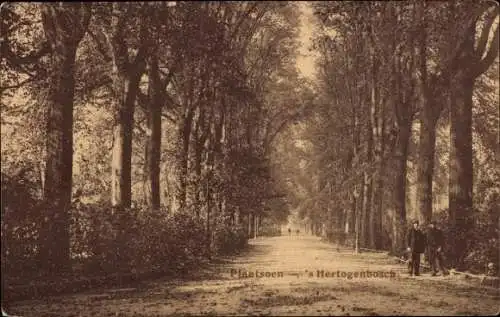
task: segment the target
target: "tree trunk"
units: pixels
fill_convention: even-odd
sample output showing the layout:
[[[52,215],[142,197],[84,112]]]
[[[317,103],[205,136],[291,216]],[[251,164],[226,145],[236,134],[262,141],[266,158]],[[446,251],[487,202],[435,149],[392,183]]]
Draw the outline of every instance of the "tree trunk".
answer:
[[[351,207],[348,211],[346,226],[346,233],[348,234],[355,233],[355,229],[357,208],[357,204],[358,198],[357,198],[352,195],[351,194],[352,198],[351,203]]]
[[[146,158],[145,170],[146,180],[146,202],[153,210],[160,210],[160,171],[161,149],[161,105],[162,107],[161,87],[159,75],[157,54],[153,54],[150,59],[149,63],[148,78],[148,104],[146,126],[147,135],[145,159]]]
[[[360,195],[358,199],[360,200],[360,207],[359,242],[359,247],[366,247],[368,244],[368,237],[369,219],[368,219],[371,207],[370,203],[371,191],[371,181],[367,171],[365,171],[361,182],[360,189]]]
[[[417,196],[418,220],[422,223],[427,223],[431,221],[432,215],[432,203],[433,181],[434,163],[436,134],[436,128],[437,118],[430,115],[427,113],[432,111],[431,105],[424,105],[421,116],[420,121],[419,154],[418,152],[417,185]]]
[[[395,215],[395,223],[392,242],[392,250],[394,254],[399,254],[405,246],[404,240],[406,224],[406,198],[407,176],[407,169],[408,147],[411,131],[411,123],[402,123],[399,127],[399,134],[395,154],[395,184],[394,193]]]
[[[179,136],[181,145],[181,149],[178,160],[180,165],[179,178],[179,191],[178,193],[179,207],[181,210],[185,208],[186,204],[187,192],[188,170],[190,139],[192,127],[192,123],[194,115],[194,109],[190,108],[187,112],[184,118],[181,123],[180,127]]]
[[[345,226],[347,218],[346,214],[346,210],[343,208],[338,210],[339,212],[339,216],[336,229],[336,234],[338,235],[337,242],[340,246],[345,244],[345,238],[344,240],[345,234]]]
[[[372,197],[373,204],[372,205],[372,211],[369,218],[370,224],[370,248],[375,249],[380,249],[382,246],[382,217],[383,195],[383,188],[384,184],[383,180],[384,164],[383,158],[381,158],[377,165],[378,165],[376,174],[374,180],[374,187]]]
[[[356,252],[359,252],[359,248],[361,247],[360,239],[361,227],[361,220],[363,203],[362,186],[362,182],[356,184],[356,188],[355,191],[357,192],[356,196],[355,211],[355,218],[354,229],[355,237],[354,235],[355,241],[355,245],[354,245]]]
[[[499,49],[499,28],[498,23],[494,23],[498,16],[498,6],[492,6],[483,12],[487,12],[480,33],[476,36],[476,24],[464,33],[465,38],[463,49],[460,56],[460,68],[453,79],[451,89],[450,121],[451,121],[450,139],[449,214],[454,233],[452,256],[452,261],[459,269],[462,263],[468,249],[467,244],[467,237],[473,225],[472,217],[473,211],[473,159],[472,136],[472,117],[473,95],[475,80],[488,69],[497,58]],[[494,29],[489,48],[487,48],[490,37],[490,32]],[[475,39],[479,39],[476,46]]]
[[[374,174],[372,198],[373,200],[372,208],[369,219],[370,223],[370,248],[375,249],[380,249],[382,246],[382,232],[383,197],[385,166],[385,153],[386,149],[385,134],[385,120],[384,103],[379,104],[380,109],[376,126],[376,140],[375,153],[376,171]]]
[[[197,218],[201,217],[200,216],[201,204],[201,191],[203,187],[202,180],[202,157],[204,146],[205,139],[204,136],[207,133],[204,130],[205,113],[204,109],[200,109],[200,114],[196,124],[195,143],[195,149],[194,166],[196,177],[196,181],[194,197],[194,211]]]
[[[259,222],[258,224],[259,217],[260,216],[256,215],[254,217],[254,238],[257,239],[258,233],[258,226]]]
[[[412,57],[408,68],[403,67],[401,56],[395,56],[392,66],[392,74],[391,89],[395,91],[391,99],[394,109],[396,129],[391,135],[390,143],[395,147],[394,152],[394,183],[395,187],[393,192],[394,212],[392,220],[393,224],[392,226],[393,232],[391,249],[394,255],[399,255],[406,248],[406,244],[404,240],[406,233],[407,206],[406,202],[407,182],[407,171],[408,149],[411,136],[411,132],[413,120],[413,101],[416,85],[414,81],[411,81],[408,86],[404,85],[400,79],[404,76],[413,76],[415,66],[416,56]],[[396,16],[400,14],[399,8],[396,7],[394,24],[398,24]],[[410,42],[414,46],[414,37],[411,37]],[[394,41],[392,47],[396,52],[396,44]]]
[[[139,46],[137,53],[133,58],[129,56],[127,44],[123,30],[123,25],[129,17],[130,12],[124,12],[122,6],[117,3],[113,5],[113,14],[111,20],[111,33],[108,37],[112,53],[112,72],[111,76],[112,80],[114,97],[113,117],[114,121],[111,169],[111,202],[113,207],[118,210],[130,208],[131,204],[131,177],[132,137],[135,102],[139,88],[139,83],[142,75],[145,69],[145,52],[146,54],[145,35],[146,25],[144,22],[140,25]]]
[[[114,118],[115,124],[113,130],[112,167],[112,185],[111,194],[113,207],[122,208],[130,208],[131,204],[131,167],[132,145],[132,139],[133,119],[135,100],[138,90],[139,76],[137,75],[133,78],[129,78],[125,73],[118,72],[113,75],[113,83],[116,101],[114,112]]]
[[[420,222],[428,223],[432,220],[433,181],[433,177],[435,157],[436,125],[444,105],[437,102],[443,95],[440,95],[446,87],[437,85],[441,85],[444,79],[440,76],[428,76],[427,64],[428,64],[427,49],[428,43],[427,26],[424,18],[426,14],[426,6],[425,2],[420,2],[417,7],[417,17],[420,21],[421,32],[419,33],[418,56],[420,75],[420,88],[423,99],[423,103],[420,115],[420,129],[418,155],[417,180],[417,198],[418,218]]]
[[[215,226],[215,215],[212,214],[214,200],[213,198],[214,192],[212,189],[212,185],[214,181],[215,152],[214,149],[216,146],[216,142],[214,139],[214,135],[212,134],[207,145],[207,167],[208,171],[206,181],[205,180],[206,188],[206,202],[207,206],[206,223],[206,233],[207,251],[209,255],[211,253],[212,239],[212,232],[215,227],[211,225],[213,222]],[[212,122],[211,126],[212,128],[214,124]]]
[[[466,246],[468,241],[467,234],[470,230],[472,226],[473,188],[473,164],[472,141],[472,115],[474,80],[465,74],[457,79],[453,93],[453,103],[450,108],[451,129],[450,134],[451,140],[450,144],[449,177],[449,211],[450,221],[454,231],[453,240],[453,248],[452,252],[453,256],[454,264],[460,264],[467,250]]]
[[[369,229],[369,247],[373,249],[377,248],[379,244],[379,237],[381,230],[381,207],[383,167],[383,159],[384,141],[383,137],[384,131],[384,112],[383,105],[380,101],[380,89],[378,83],[378,76],[379,70],[377,64],[378,64],[373,47],[370,47],[371,61],[370,88],[370,118],[371,136],[373,139],[373,154],[370,158],[370,164],[375,163],[376,168],[372,168],[372,191],[370,203],[371,207],[369,215],[368,213]]]
[[[251,214],[249,213],[247,214],[248,224],[248,237],[250,238],[252,235],[252,223]]]
[[[45,165],[44,188],[45,216],[40,228],[39,248],[40,263],[45,271],[52,274],[59,273],[71,269],[70,252],[70,216],[72,185],[73,132],[73,112],[75,60],[77,47],[87,28],[90,17],[90,8],[83,8],[79,5],[69,4],[56,5],[47,4],[42,7],[42,20],[46,37],[51,47],[51,57],[50,82],[47,99],[46,144],[47,161]],[[69,20],[80,27],[70,26],[65,20]]]
[[[360,200],[360,190],[356,182],[353,187],[352,197],[352,209],[349,216],[346,233],[354,232],[354,247],[356,251],[359,251],[359,240],[360,222],[360,218],[362,210],[362,204],[359,204]],[[353,126],[352,140],[353,148],[353,159],[351,163],[351,168],[353,171],[360,167],[355,163],[360,161],[360,149],[359,151],[361,129],[359,112],[356,105],[355,98],[352,98],[353,114],[352,112],[351,122]],[[352,97],[352,90],[351,95]]]
[[[369,170],[365,170],[363,174],[363,188],[361,198],[362,196],[362,205],[360,241],[362,247],[367,247],[369,244],[369,235],[370,225],[369,218],[373,207],[371,203],[372,199],[372,194],[373,184],[371,175]],[[366,157],[366,161],[367,165],[372,164],[373,141],[372,128],[371,124],[368,124],[367,129],[367,140]]]
[[[201,198],[202,178],[202,163],[201,165],[202,157],[202,152],[203,146],[198,142],[197,141],[195,152],[195,168],[197,183],[196,181],[195,195],[194,197],[195,201],[195,205],[194,203],[195,209],[195,214],[196,218],[200,218],[201,202]]]
[[[42,239],[40,247],[42,263],[46,265],[50,273],[68,269],[70,265],[70,246],[69,223],[72,185],[73,126],[74,65],[76,46],[73,51],[59,56],[52,56],[54,66],[50,89],[48,95],[48,113],[46,131],[47,142],[46,147],[47,161],[45,171],[44,199],[46,203],[48,218],[42,223],[41,232]]]
[[[234,224],[235,226],[239,226],[240,224],[240,206],[237,206],[235,207],[236,209],[234,213]]]
[[[212,239],[212,230],[211,225],[212,217],[211,213],[212,207],[212,197],[211,199],[212,193],[209,184],[207,180],[206,193],[207,208],[206,223],[206,251],[210,258],[211,251]]]

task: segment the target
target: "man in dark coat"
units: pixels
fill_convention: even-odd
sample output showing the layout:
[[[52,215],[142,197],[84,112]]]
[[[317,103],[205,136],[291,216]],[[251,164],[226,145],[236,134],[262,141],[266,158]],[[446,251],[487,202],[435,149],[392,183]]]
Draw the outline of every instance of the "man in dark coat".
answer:
[[[436,227],[434,220],[429,225],[427,232],[427,253],[433,277],[437,274],[439,268],[443,275],[447,275],[447,271],[444,266],[443,250],[444,244],[444,238],[442,230]]]
[[[414,275],[419,276],[420,274],[420,262],[421,254],[425,252],[426,244],[426,237],[419,227],[419,222],[414,220],[412,228],[411,227],[409,231],[407,237],[407,247],[408,251],[411,255],[411,259],[410,276]]]

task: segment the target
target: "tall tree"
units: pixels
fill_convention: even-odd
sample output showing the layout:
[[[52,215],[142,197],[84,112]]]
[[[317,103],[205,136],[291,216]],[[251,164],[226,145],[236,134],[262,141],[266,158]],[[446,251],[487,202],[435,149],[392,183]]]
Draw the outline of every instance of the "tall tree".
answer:
[[[131,167],[132,145],[132,134],[134,114],[134,108],[141,77],[145,70],[148,47],[148,25],[145,19],[145,4],[121,3],[112,3],[110,10],[110,21],[109,28],[104,30],[111,54],[112,66],[112,80],[114,107],[114,116],[112,162],[112,177],[111,198],[112,206],[120,208],[128,208],[131,204]],[[127,30],[131,30],[135,37],[136,47],[128,47],[127,42]],[[137,54],[130,54],[131,49],[135,49]],[[136,23],[128,23],[132,20]]]
[[[160,208],[161,203],[160,172],[162,140],[162,117],[164,105],[166,104],[166,90],[175,73],[176,61],[169,47],[174,45],[176,40],[171,34],[176,31],[174,27],[168,27],[173,24],[175,12],[171,12],[170,8],[163,3],[158,4],[151,4],[147,9],[150,15],[153,19],[149,26],[150,35],[148,40],[150,48],[147,58],[147,75],[148,77],[147,96],[139,92],[139,98],[145,112],[146,120],[145,162],[143,174],[144,178],[145,200],[147,205],[156,210]],[[168,73],[163,75],[160,69],[161,65],[168,69]],[[161,54],[167,59],[172,59],[162,63]]]
[[[395,210],[395,216],[393,229],[392,250],[396,255],[404,249],[404,232],[406,226],[407,210],[406,202],[407,184],[407,164],[409,153],[409,143],[411,136],[411,129],[415,113],[417,100],[416,95],[416,91],[415,68],[416,60],[414,52],[415,34],[417,34],[414,21],[414,17],[415,4],[411,7],[402,5],[404,6],[395,6],[393,13],[393,21],[396,27],[392,29],[394,35],[394,39],[391,44],[391,49],[394,53],[391,65],[391,86],[394,93],[391,100],[394,126],[395,146],[394,154],[395,166],[394,195],[393,199]],[[401,50],[396,50],[399,40],[396,36],[398,32],[397,24],[409,33],[407,40]]]
[[[75,61],[76,53],[79,43],[85,34],[91,17],[91,6],[80,3],[51,3],[42,5],[41,9],[43,26],[47,41],[50,47],[50,61],[49,84],[47,96],[46,151],[46,161],[44,194],[46,217],[41,225],[40,240],[40,252],[41,262],[49,272],[55,273],[70,268],[70,249],[69,216],[72,188],[73,132],[73,105],[75,82]]]
[[[161,128],[162,100],[161,95],[162,89],[160,80],[157,47],[152,53],[148,61],[148,106],[146,116],[147,136],[145,156],[145,181],[150,183],[145,185],[149,188],[146,192],[146,203],[156,210],[160,209],[160,169],[161,147]]]
[[[434,3],[418,3],[416,15],[420,24],[420,34],[418,44],[420,91],[422,95],[422,107],[420,116],[419,162],[417,175],[418,181],[419,218],[426,223],[432,219],[432,179],[434,168],[434,162],[436,135],[436,125],[448,98],[457,92],[449,89],[453,82],[467,87],[463,100],[472,99],[471,89],[474,78],[478,76],[477,71],[483,69],[495,59],[496,53],[494,48],[485,60],[472,54],[474,42],[476,22],[489,6],[482,3],[449,3],[445,5]],[[472,165],[464,162],[472,162],[465,150],[462,162],[464,164],[462,185],[465,193],[469,192],[471,178],[465,174],[472,172]],[[474,65],[481,64],[472,72],[475,76],[464,75],[462,63],[470,59],[475,60]],[[463,125],[466,148],[471,148],[470,134],[469,124],[466,119]],[[466,118],[470,116],[465,109],[471,108],[471,102],[464,106],[460,106],[452,111],[464,112],[456,117]],[[493,22],[485,22],[486,42]],[[485,45],[482,40],[478,47],[478,53],[485,53]],[[495,13],[491,10],[488,20],[495,17]],[[456,82],[457,76],[462,79]]]
[[[498,14],[498,5],[483,8],[484,16],[480,33],[476,33],[482,13],[473,18],[473,22],[465,32],[462,49],[458,57],[458,69],[450,84],[450,118],[451,128],[450,132],[449,189],[449,214],[454,233],[453,262],[458,265],[462,264],[466,249],[463,247],[468,239],[468,233],[473,225],[472,218],[473,196],[473,162],[472,121],[473,95],[476,79],[490,67],[498,55],[499,43],[499,27],[497,23],[490,42],[491,31]],[[468,11],[475,8],[459,8]]]

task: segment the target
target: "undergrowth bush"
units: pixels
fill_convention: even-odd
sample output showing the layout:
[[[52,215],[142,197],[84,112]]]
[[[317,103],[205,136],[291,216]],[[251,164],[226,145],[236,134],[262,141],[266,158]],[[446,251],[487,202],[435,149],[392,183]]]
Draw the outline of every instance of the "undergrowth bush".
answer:
[[[72,254],[85,262],[86,268],[93,271],[97,270],[107,273],[122,271],[155,269],[153,270],[169,270],[182,268],[194,263],[204,254],[204,245],[199,242],[204,240],[204,228],[202,222],[197,220],[191,215],[183,213],[168,214],[164,211],[143,210],[135,208],[115,213],[111,207],[101,204],[96,204],[82,208],[73,212],[72,235]]]
[[[235,251],[243,249],[247,245],[248,239],[247,232],[243,226],[239,225],[235,226],[227,225],[227,222],[222,219],[216,223],[216,226],[213,235],[213,247],[215,254],[223,255],[228,254],[234,253]]]
[[[339,229],[335,229],[327,228],[326,233],[326,237],[328,241],[341,245],[345,245],[347,237],[347,236],[344,230]]]
[[[281,236],[281,229],[273,226],[262,226],[264,227],[260,228],[259,229],[258,235],[261,236],[273,237],[277,236]]]
[[[107,202],[83,203],[77,199],[71,206],[70,215],[70,251],[74,273],[78,275],[103,275],[140,272],[174,272],[191,267],[210,254],[228,254],[245,247],[247,243],[247,231],[241,226],[233,226],[226,218],[216,219],[212,237],[207,236],[204,220],[196,218],[193,213],[184,212],[170,213],[165,210],[151,210],[143,208],[130,208],[126,210],[116,210]],[[9,283],[27,280],[37,280],[43,276],[38,258],[38,232],[42,217],[46,214],[44,210],[40,187],[24,175],[9,176],[2,173],[2,229],[1,233],[2,241],[1,263],[2,267],[2,286],[7,276]],[[210,248],[207,241],[211,242]]]
[[[35,271],[38,266],[37,257],[37,250],[39,226],[41,222],[42,209],[42,203],[38,196],[35,183],[24,173],[19,173],[19,175],[10,176],[2,173],[1,179],[1,256],[2,272],[12,272]]]
[[[489,207],[482,210],[475,209],[471,217],[473,225],[468,232],[455,232],[452,227],[448,215],[448,210],[439,213],[437,219],[438,226],[442,229],[445,239],[445,245],[444,249],[448,264],[450,266],[452,251],[452,244],[456,238],[463,238],[467,242],[462,246],[465,250],[465,256],[461,263],[454,264],[459,268],[465,269],[471,272],[481,274],[486,272],[486,266],[492,262],[498,267],[500,260],[499,254],[500,246],[499,238],[500,234],[500,229],[498,226],[498,214],[497,207],[490,205]]]

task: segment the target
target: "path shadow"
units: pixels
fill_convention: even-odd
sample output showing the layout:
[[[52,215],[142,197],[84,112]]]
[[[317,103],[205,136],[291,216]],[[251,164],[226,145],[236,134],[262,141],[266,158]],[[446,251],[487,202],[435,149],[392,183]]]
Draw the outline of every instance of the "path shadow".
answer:
[[[6,300],[2,300],[2,305],[10,306],[10,304],[20,301],[31,300],[41,300],[45,298],[61,299],[65,296],[101,293],[107,293],[114,290],[120,290],[129,289],[137,294],[142,294],[153,288],[157,285],[162,284],[175,286],[188,282],[196,282],[220,280],[228,280],[232,279],[229,273],[232,267],[242,263],[247,257],[264,256],[269,253],[272,248],[271,245],[266,244],[262,245],[256,245],[249,243],[246,247],[231,255],[226,255],[214,257],[209,260],[204,260],[192,266],[186,267],[182,269],[171,270],[165,269],[158,273],[148,275],[141,278],[128,281],[118,280],[114,282],[93,285],[89,287],[80,288],[76,287],[69,291],[53,292],[36,292],[34,296],[29,295],[10,298]],[[125,294],[121,290],[119,294]]]
[[[163,277],[164,278],[149,280],[157,282],[172,284],[181,284],[181,283],[197,281],[232,280],[229,273],[231,269],[240,264],[244,264],[246,259],[253,257],[264,257],[271,252],[273,248],[271,244],[254,244],[250,243],[243,249],[239,250],[233,254],[217,256],[212,258],[208,261],[197,266],[185,272],[183,272],[177,275],[171,275]]]

